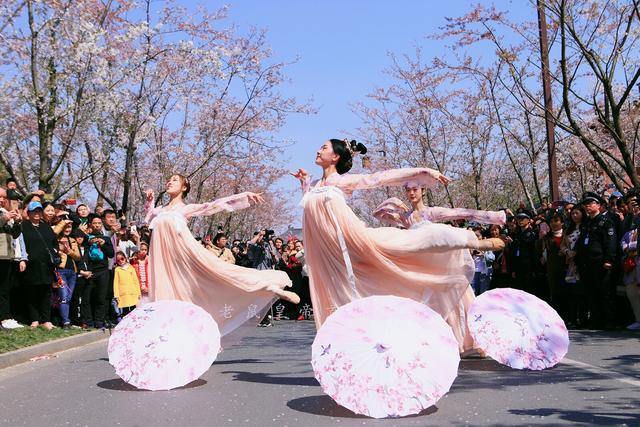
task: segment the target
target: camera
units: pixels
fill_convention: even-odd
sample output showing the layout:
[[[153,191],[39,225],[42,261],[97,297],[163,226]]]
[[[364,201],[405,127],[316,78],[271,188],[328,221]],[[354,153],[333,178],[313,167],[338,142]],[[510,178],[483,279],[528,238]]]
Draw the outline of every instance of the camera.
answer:
[[[274,230],[269,229],[265,229],[264,231],[264,235],[265,239],[269,239],[270,238],[274,235]]]
[[[5,192],[7,192],[7,196],[8,200],[13,201],[21,201],[23,198],[21,194],[15,189],[9,189]]]

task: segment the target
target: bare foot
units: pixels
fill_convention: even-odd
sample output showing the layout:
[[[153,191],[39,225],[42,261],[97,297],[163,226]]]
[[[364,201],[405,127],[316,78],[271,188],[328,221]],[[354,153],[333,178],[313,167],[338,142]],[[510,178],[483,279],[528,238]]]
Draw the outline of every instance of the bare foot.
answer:
[[[460,358],[463,359],[475,359],[486,358],[487,356],[486,352],[479,348],[473,348],[464,351],[460,353]]]
[[[51,330],[55,328],[55,326],[50,322],[46,322],[42,324],[42,327],[48,330]]]
[[[275,292],[278,297],[294,304],[299,304],[300,302],[300,298],[296,293],[289,291],[283,290],[278,291],[280,292]]]
[[[37,321],[35,321],[31,323],[30,326],[31,328],[35,328],[39,326],[39,322]]]

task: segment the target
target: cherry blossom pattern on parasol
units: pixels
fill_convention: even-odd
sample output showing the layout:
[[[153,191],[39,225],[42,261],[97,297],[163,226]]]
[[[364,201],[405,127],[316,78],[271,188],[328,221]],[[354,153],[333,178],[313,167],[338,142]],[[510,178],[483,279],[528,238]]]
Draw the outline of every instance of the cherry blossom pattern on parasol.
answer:
[[[567,328],[558,313],[544,301],[524,291],[508,288],[500,288],[483,293],[475,301],[469,310],[468,325],[477,346],[498,362],[516,369],[540,370],[552,367],[561,361],[568,351],[569,339]]]
[[[126,382],[138,388],[150,390],[168,390],[185,385],[197,379],[207,371],[216,358],[220,348],[220,333],[217,325],[209,313],[198,306],[187,302],[172,300],[164,300],[147,304],[132,311],[115,328],[109,340],[108,348],[109,362],[116,369],[116,374]]]
[[[439,314],[426,306],[410,299],[392,296],[372,296],[354,301],[341,307],[329,316],[318,332],[312,347],[312,363],[314,374],[327,394],[339,404],[357,413],[376,418],[395,417],[417,414],[435,404],[450,388],[457,375],[459,360],[458,346],[452,331]]]

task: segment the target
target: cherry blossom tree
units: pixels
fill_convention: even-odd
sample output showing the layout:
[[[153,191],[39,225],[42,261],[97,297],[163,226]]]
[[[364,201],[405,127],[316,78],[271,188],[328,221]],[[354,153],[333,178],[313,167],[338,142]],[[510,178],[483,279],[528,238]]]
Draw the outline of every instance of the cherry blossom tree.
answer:
[[[552,68],[552,95],[557,109],[551,112],[558,130],[576,138],[565,138],[566,141],[580,142],[594,162],[620,190],[626,185],[640,185],[635,164],[638,146],[638,96],[636,87],[640,78],[640,65],[637,52],[640,33],[639,3],[634,0],[616,2],[587,0],[573,1],[549,0],[544,2],[551,32],[550,56],[554,61]],[[540,66],[536,26],[534,22],[514,22],[507,13],[499,12],[493,7],[479,5],[466,15],[449,21],[441,37],[453,37],[458,48],[487,43],[496,49],[496,56],[509,70],[510,78],[504,81],[503,89],[518,98],[527,100],[529,105],[524,105],[532,114],[543,117],[545,108],[538,89]]]
[[[17,177],[23,190],[36,185],[60,198],[71,190],[78,196],[92,192],[113,208],[120,208],[132,218],[140,218],[144,189],[153,188],[161,200],[166,180],[172,173],[181,173],[191,180],[193,191],[190,197],[196,202],[247,190],[272,191],[277,176],[282,174],[281,154],[284,144],[272,137],[290,114],[307,113],[311,108],[279,93],[289,63],[272,61],[265,31],[253,29],[243,33],[227,21],[227,10],[188,9],[166,1],[137,0],[76,2],[71,0],[51,2],[10,0],[0,7],[0,49],[4,55],[0,105],[0,126],[1,162],[8,174]],[[242,227],[231,215],[224,218],[230,229]],[[291,221],[286,207],[282,212],[283,224]]]

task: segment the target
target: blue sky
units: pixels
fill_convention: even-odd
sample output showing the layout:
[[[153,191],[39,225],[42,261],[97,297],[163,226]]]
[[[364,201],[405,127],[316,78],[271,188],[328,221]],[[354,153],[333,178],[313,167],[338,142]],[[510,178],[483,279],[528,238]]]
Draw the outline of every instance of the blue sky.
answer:
[[[354,133],[360,124],[358,118],[351,110],[350,105],[366,99],[366,95],[376,87],[389,85],[390,81],[383,71],[390,65],[388,53],[411,53],[417,44],[434,55],[447,53],[444,41],[429,40],[426,36],[445,24],[445,17],[457,17],[470,10],[478,2],[417,0],[342,0],[305,1],[283,0],[238,0],[229,4],[229,20],[237,24],[241,30],[254,26],[267,29],[269,43],[273,50],[275,60],[292,60],[299,56],[298,62],[287,69],[292,83],[282,89],[285,94],[294,96],[302,101],[312,98],[318,114],[310,115],[292,115],[278,136],[297,142],[289,151],[291,167],[304,167],[316,176],[319,172],[313,163],[315,150],[328,138],[346,136],[345,132]],[[535,16],[535,11],[527,1],[494,1],[499,10],[511,10],[515,13]]]
[[[252,26],[267,30],[267,39],[273,51],[273,61],[289,61],[299,58],[287,71],[292,83],[283,87],[283,93],[303,101],[312,99],[318,114],[310,115],[292,115],[276,137],[296,142],[288,151],[290,170],[301,166],[318,178],[320,171],[314,164],[315,151],[326,139],[334,137],[343,138],[348,133],[355,134],[360,122],[349,106],[366,99],[366,95],[376,87],[383,87],[392,83],[384,71],[390,64],[388,53],[411,54],[416,45],[420,45],[425,55],[446,55],[447,49],[444,41],[430,40],[426,36],[435,32],[446,23],[445,18],[463,15],[478,3],[458,0],[443,1],[421,0],[324,0],[320,1],[284,0],[237,0],[229,4],[229,21],[237,25],[240,31],[245,31]],[[495,0],[498,10],[509,11],[520,17],[535,18],[535,9],[527,0]],[[284,177],[279,185],[292,191],[298,197],[297,185],[292,177]],[[182,4],[190,6],[199,3],[191,0],[181,0]],[[210,8],[220,7],[218,3],[206,2]]]

